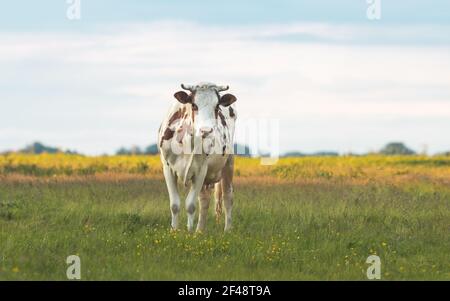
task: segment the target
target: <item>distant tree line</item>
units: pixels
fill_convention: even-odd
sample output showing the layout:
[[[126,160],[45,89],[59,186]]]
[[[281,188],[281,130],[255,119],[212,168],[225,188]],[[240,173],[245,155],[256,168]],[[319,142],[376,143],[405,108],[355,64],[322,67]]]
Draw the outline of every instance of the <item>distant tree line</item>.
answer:
[[[287,152],[282,155],[282,157],[296,157],[315,156],[339,156],[339,154],[338,152],[330,151],[324,151],[309,153],[304,153],[296,151],[292,151],[294,152]]]
[[[64,150],[60,149],[60,148],[47,146],[39,142],[35,142],[33,143],[28,145],[23,148],[18,150],[17,153],[34,154],[40,154],[44,153],[53,154],[57,153],[74,154],[79,154],[75,151],[69,150]],[[13,151],[7,151],[3,153],[10,153]]]
[[[79,154],[78,152],[71,150],[63,150],[59,148],[45,145],[39,142],[35,142],[17,151],[18,153],[37,154],[47,153],[51,154],[56,153],[75,154]],[[404,143],[398,142],[393,142],[387,144],[377,152],[371,154],[394,155],[413,155],[417,153],[409,148]],[[158,149],[157,144],[151,144],[146,147],[133,146],[129,148],[122,147],[116,151],[116,155],[153,155],[158,154]],[[292,157],[315,156],[339,156],[339,153],[334,151],[323,151],[311,153],[306,153],[295,151],[287,152],[281,155],[281,157]],[[234,144],[234,153],[240,156],[249,157],[254,155],[249,146],[241,144]],[[450,151],[438,154],[436,155],[450,156]],[[11,151],[3,152],[4,153],[11,153]]]
[[[385,147],[380,150],[380,154],[389,155],[413,155],[417,153],[415,152],[400,142],[394,142],[392,143],[388,143]]]
[[[148,146],[143,148],[142,148],[138,146],[133,146],[129,148],[122,147],[118,150],[116,151],[116,155],[153,155],[158,153],[158,149],[156,144],[152,144]]]

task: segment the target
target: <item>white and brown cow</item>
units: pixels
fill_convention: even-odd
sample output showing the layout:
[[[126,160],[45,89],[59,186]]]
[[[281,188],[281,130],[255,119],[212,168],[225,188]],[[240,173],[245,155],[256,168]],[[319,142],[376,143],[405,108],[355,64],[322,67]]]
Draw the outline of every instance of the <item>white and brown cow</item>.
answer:
[[[236,112],[232,104],[236,101],[236,97],[230,94],[220,95],[220,92],[228,90],[228,86],[220,86],[210,83],[201,83],[193,86],[181,85],[183,89],[189,91],[189,94],[183,91],[175,92],[176,101],[160,127],[158,139],[164,174],[169,194],[172,219],[171,225],[173,229],[178,229],[178,218],[180,210],[180,196],[178,190],[178,181],[191,186],[185,202],[188,217],[187,226],[189,231],[193,230],[197,197],[200,203],[199,218],[196,231],[204,231],[213,186],[215,190],[216,214],[218,218],[222,211],[222,202],[225,207],[225,232],[231,228],[232,195],[233,191],[232,184],[234,159],[233,154],[233,146]]]

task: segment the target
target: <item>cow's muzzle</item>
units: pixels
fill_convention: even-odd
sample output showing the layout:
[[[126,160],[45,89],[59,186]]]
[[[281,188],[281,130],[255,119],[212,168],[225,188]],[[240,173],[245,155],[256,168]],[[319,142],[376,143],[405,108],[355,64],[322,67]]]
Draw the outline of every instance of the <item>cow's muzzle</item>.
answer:
[[[213,131],[214,130],[210,127],[203,127],[199,129],[201,130],[200,131],[202,138],[205,138],[209,136]]]

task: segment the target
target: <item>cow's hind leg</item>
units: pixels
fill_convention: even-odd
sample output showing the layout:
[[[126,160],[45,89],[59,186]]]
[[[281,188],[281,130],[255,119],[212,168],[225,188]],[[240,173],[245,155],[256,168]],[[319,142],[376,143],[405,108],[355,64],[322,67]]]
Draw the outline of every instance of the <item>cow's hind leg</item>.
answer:
[[[171,171],[170,167],[164,164],[163,169],[164,176],[166,181],[166,183],[168,190],[170,202],[170,207],[172,218],[171,225],[172,229],[178,229],[178,220],[180,209],[180,198],[177,185],[177,178],[175,174]]]
[[[211,199],[211,195],[212,189],[210,188],[206,185],[204,185],[200,193],[199,198],[200,207],[199,214],[199,218],[196,231],[199,232],[203,232],[205,229],[208,212],[210,199]]]
[[[232,183],[233,177],[234,161],[234,157],[230,156],[224,168],[221,181],[222,187],[223,200],[225,208],[225,224],[224,231],[229,231],[231,228],[232,217],[233,195],[233,188]]]

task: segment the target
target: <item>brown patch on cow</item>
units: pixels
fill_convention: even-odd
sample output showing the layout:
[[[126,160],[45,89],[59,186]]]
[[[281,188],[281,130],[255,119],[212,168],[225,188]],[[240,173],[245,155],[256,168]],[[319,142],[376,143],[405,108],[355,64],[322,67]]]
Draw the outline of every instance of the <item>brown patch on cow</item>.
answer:
[[[186,109],[182,108],[184,109],[180,109],[173,114],[170,118],[168,122],[169,126],[176,121],[180,119],[181,119],[184,114],[184,110]]]
[[[161,139],[160,146],[161,147],[162,147],[162,143],[163,145],[164,140],[169,140],[173,137],[175,132],[174,131],[167,127],[165,130],[164,134]]]
[[[169,126],[170,125],[177,120],[180,119],[181,115],[181,111],[179,110],[175,112],[170,118],[168,122]]]
[[[236,116],[232,107],[229,107],[229,113],[230,117],[234,118]]]
[[[224,127],[227,126],[225,117],[224,116],[218,104],[215,110],[215,119],[220,118],[221,122]]]
[[[196,104],[192,103],[191,108],[191,113],[192,123],[194,123],[195,119],[195,114],[198,110],[198,108]]]
[[[218,113],[219,115],[220,108],[218,104],[215,109],[215,119],[218,119],[219,118]]]
[[[177,131],[176,138],[178,143],[182,144],[183,139],[185,136],[190,134],[192,130],[191,125],[185,120]]]
[[[225,117],[224,116],[220,110],[218,110],[218,115],[220,118],[222,124],[225,128],[227,126]]]

